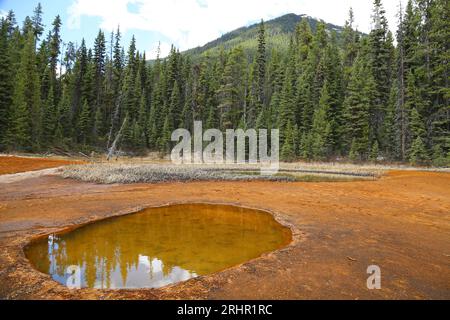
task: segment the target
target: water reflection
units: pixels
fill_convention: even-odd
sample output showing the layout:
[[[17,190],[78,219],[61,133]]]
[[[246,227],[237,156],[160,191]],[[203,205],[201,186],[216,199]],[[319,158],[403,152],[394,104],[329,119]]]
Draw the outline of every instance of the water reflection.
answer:
[[[38,270],[51,275],[54,280],[66,284],[69,275],[65,273],[68,266],[73,265],[80,267],[81,286],[100,289],[131,288],[155,288],[182,281],[201,275],[209,274],[255,258],[266,252],[272,251],[286,245],[291,239],[290,231],[276,222],[270,214],[248,209],[216,205],[178,205],[168,207],[147,209],[139,213],[106,220],[85,226],[71,232],[50,236],[46,239],[35,243],[26,249],[26,255]]]

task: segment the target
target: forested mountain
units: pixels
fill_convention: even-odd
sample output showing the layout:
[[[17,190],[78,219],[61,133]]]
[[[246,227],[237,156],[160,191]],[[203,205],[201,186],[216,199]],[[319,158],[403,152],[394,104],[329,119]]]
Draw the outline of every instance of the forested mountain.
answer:
[[[145,55],[137,51],[134,37],[126,49],[122,46],[120,30],[106,35],[100,30],[93,48],[87,48],[83,39],[78,46],[69,42],[63,46],[60,34],[61,19],[56,17],[47,36],[42,25],[42,9],[39,5],[31,16],[18,26],[12,11],[0,21],[0,150],[43,151],[58,147],[73,150],[94,150],[105,151],[110,148],[114,137],[121,136],[120,149],[135,153],[150,151],[169,152],[172,145],[170,134],[176,128],[192,129],[194,120],[202,120],[205,128],[280,128],[281,157],[285,160],[303,159],[326,160],[342,157],[357,161],[371,160],[406,161],[417,164],[448,165],[450,161],[449,46],[449,8],[447,0],[410,0],[404,12],[400,10],[396,45],[387,24],[381,0],[373,0],[373,30],[366,36],[353,29],[353,13],[339,33],[319,21],[313,29],[308,19],[302,19],[288,36],[286,48],[267,45],[278,38],[266,30],[276,30],[262,23],[255,28],[242,29],[237,38],[226,36],[216,48],[225,47],[213,54],[182,54],[173,47],[168,57],[148,65]],[[249,58],[245,51],[250,41],[255,44],[254,54]]]
[[[221,50],[229,50],[240,45],[247,56],[253,56],[256,52],[258,44],[257,39],[259,28],[259,23],[246,27],[242,27],[226,34],[217,39],[206,44],[206,45],[188,50],[184,53],[192,58],[193,61],[197,61],[199,57],[212,56],[219,56]],[[276,47],[279,50],[286,52],[289,46],[291,36],[302,19],[306,20],[310,26],[311,30],[315,33],[320,20],[304,15],[298,15],[291,13],[282,16],[272,20],[265,22],[266,44],[266,49],[269,51]],[[325,23],[325,27],[328,32],[335,31],[339,37],[344,28],[333,24]]]

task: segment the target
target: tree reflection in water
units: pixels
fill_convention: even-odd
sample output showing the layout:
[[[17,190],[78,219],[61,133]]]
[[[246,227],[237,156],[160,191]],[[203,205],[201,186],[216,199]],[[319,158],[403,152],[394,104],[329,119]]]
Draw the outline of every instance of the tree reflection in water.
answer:
[[[82,287],[106,289],[123,288],[155,288],[182,281],[201,275],[213,273],[244,262],[287,245],[291,240],[291,231],[277,223],[270,214],[254,210],[229,206],[190,204],[147,209],[135,214],[110,219],[87,225],[70,232],[50,236],[46,239],[33,244],[26,249],[26,255],[38,270],[51,275],[54,280],[65,284],[69,275],[65,273],[68,266],[75,265],[80,267]]]

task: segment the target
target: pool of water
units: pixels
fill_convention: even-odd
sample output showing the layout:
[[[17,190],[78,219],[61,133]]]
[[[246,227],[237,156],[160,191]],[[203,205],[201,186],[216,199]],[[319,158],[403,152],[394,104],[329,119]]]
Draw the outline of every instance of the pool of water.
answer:
[[[54,234],[30,244],[25,250],[25,254],[37,270],[50,275],[55,280],[65,285],[69,283],[84,287],[104,289],[133,288],[156,288],[220,271],[260,256],[265,253],[284,247],[290,242],[292,236],[290,230],[276,222],[270,214],[262,211],[223,205],[189,204],[146,209],[137,213],[96,222],[65,233]]]

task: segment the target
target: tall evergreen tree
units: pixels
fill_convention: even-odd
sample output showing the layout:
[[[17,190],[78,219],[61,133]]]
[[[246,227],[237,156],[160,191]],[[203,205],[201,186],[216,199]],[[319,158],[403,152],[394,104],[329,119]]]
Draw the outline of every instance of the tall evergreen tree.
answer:
[[[358,32],[354,28],[354,16],[353,9],[350,7],[348,20],[346,20],[344,28],[342,33],[343,45],[343,84],[344,88],[346,88],[350,79],[351,69],[358,53],[359,39]]]
[[[257,81],[257,96],[258,108],[256,111],[257,115],[261,108],[265,106],[266,100],[265,94],[266,72],[266,42],[265,27],[264,22],[262,19],[259,27],[258,38],[258,44],[256,61],[257,63],[257,78],[256,83]]]
[[[331,100],[327,83],[325,83],[321,93],[319,108],[314,112],[313,122],[310,141],[311,145],[312,158],[315,160],[324,160],[330,155],[332,144],[332,128],[328,118],[330,113],[331,105]]]
[[[42,20],[44,19],[42,18],[43,12],[41,4],[42,3],[38,3],[38,4],[34,10],[34,14],[32,18],[31,17],[34,33],[34,35],[37,42],[40,38],[43,33],[44,29],[44,26]]]
[[[434,153],[433,158],[438,159],[443,157],[448,154],[448,163],[450,163],[450,82],[450,69],[449,65],[450,55],[450,10],[448,1],[442,0],[437,0],[430,3],[431,7],[430,10],[431,22],[429,34],[429,39],[431,52],[430,53],[431,93],[432,97],[431,101],[432,105],[430,115],[430,119],[431,125],[428,129],[428,135],[431,139],[430,144],[437,146]],[[442,150],[441,155],[438,150]]]
[[[374,0],[374,6],[372,20],[372,30],[369,35],[371,72],[375,83],[375,90],[373,98],[373,102],[369,111],[370,117],[370,129],[369,136],[370,144],[381,139],[380,137],[385,114],[389,99],[390,88],[392,83],[392,77],[391,73],[393,64],[393,48],[392,37],[388,29],[387,20],[385,16],[385,11],[380,0]]]
[[[0,150],[3,149],[10,119],[10,108],[12,101],[11,93],[13,90],[13,80],[14,76],[13,71],[11,68],[11,61],[8,34],[9,22],[5,19],[1,17],[0,24]]]
[[[43,146],[50,146],[53,144],[58,120],[57,117],[57,109],[55,104],[54,99],[53,87],[50,87],[49,93],[47,97],[46,101],[43,102],[42,111],[42,137],[41,141]]]
[[[12,106],[9,131],[7,134],[7,144],[14,148],[26,150],[35,150],[39,149],[39,145],[41,124],[41,113],[40,88],[39,79],[35,62],[35,39],[34,34],[30,32],[27,36],[24,47],[21,53],[21,57],[20,68],[17,72],[12,102]]]
[[[243,116],[245,100],[245,57],[242,48],[238,47],[231,51],[225,67],[220,87],[217,92],[219,102],[220,124],[221,128],[226,129],[234,128]]]
[[[291,121],[287,121],[286,128],[284,134],[284,139],[281,150],[281,159],[285,161],[291,161],[295,160],[296,156],[296,152],[295,148],[296,142],[296,133]]]
[[[369,147],[369,112],[371,108],[371,103],[375,88],[375,82],[370,71],[370,66],[367,52],[360,52],[354,64],[348,88],[348,93],[344,103],[345,113],[344,115],[346,124],[345,133],[346,141],[352,144],[347,146],[347,150],[349,150],[353,158],[364,159],[367,155]],[[367,43],[362,45],[367,47]]]
[[[52,24],[53,28],[48,42],[49,44],[50,65],[50,69],[52,73],[52,79],[51,79],[54,90],[55,95],[55,102],[59,102],[59,85],[57,82],[57,74],[58,68],[59,56],[61,52],[61,30],[62,22],[59,14],[54,20]]]
[[[91,130],[90,123],[91,125],[91,109],[89,105],[87,100],[84,100],[81,111],[77,126],[79,131],[78,132],[78,136],[79,142],[85,145],[89,142]]]

